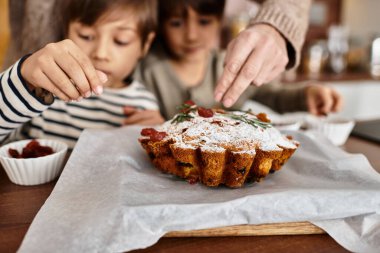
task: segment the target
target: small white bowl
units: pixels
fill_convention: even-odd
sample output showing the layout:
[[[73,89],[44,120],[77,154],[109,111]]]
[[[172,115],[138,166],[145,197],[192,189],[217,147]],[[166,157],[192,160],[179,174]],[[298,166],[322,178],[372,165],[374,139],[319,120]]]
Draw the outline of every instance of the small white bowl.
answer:
[[[349,136],[355,124],[353,120],[337,116],[332,116],[320,118],[313,116],[308,116],[306,119],[306,124],[308,129],[321,133],[327,137],[334,145],[339,146],[344,144]]]
[[[299,130],[301,126],[301,122],[300,121],[284,120],[273,120],[272,123],[273,126],[279,130],[288,130],[295,131]]]
[[[53,154],[41,157],[33,158],[14,158],[10,156],[8,150],[11,148],[16,150],[22,154],[22,149],[32,140],[24,140],[11,143],[5,145],[0,148],[0,161],[9,178],[13,183],[21,185],[36,185],[49,182],[55,179],[61,171],[68,147],[65,143],[56,140],[40,139],[35,139],[43,146],[48,146],[52,148],[54,152]]]

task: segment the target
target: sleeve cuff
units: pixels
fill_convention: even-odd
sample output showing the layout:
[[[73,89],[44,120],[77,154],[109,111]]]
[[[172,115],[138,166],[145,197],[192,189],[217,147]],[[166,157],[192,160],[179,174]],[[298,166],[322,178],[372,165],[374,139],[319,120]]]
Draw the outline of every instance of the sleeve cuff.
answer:
[[[250,22],[250,26],[257,24],[267,24],[273,27],[285,38],[287,46],[288,54],[289,61],[285,69],[291,69],[299,64],[300,56],[300,50],[303,44],[304,40],[304,29],[303,25],[299,25],[283,11],[274,7],[269,9],[264,9],[258,13],[258,15]]]
[[[28,57],[32,55],[33,54],[27,54],[20,59],[17,66],[17,75],[24,87],[29,93],[34,98],[43,105],[48,106],[50,106],[54,101],[54,97],[52,93],[41,88],[36,88],[35,90],[31,91],[26,81],[21,74],[21,67],[23,63]]]

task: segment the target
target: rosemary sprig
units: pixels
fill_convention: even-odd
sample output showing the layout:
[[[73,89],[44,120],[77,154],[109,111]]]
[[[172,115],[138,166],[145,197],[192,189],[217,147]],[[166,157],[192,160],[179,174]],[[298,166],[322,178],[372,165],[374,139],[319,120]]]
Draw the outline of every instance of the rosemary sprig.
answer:
[[[176,107],[176,108],[180,113],[176,115],[174,119],[170,122],[173,124],[174,123],[180,123],[184,121],[190,120],[191,118],[195,118],[188,113],[193,112],[197,110],[197,106],[194,104],[189,104],[185,102],[181,105]],[[192,100],[191,102],[193,103]]]
[[[231,118],[235,120],[241,121],[245,123],[249,124],[256,128],[260,127],[264,129],[266,129],[273,126],[272,125],[271,123],[264,122],[256,118],[249,118],[248,119],[247,114],[238,115],[236,114],[223,114],[226,116]]]
[[[184,113],[188,113],[196,110],[197,108],[197,106],[193,105],[186,104],[182,104],[182,105],[176,107],[176,109],[180,112]]]
[[[174,123],[180,123],[184,121],[191,120],[189,119],[194,118],[193,116],[186,113],[180,113],[179,114],[178,113],[172,121],[171,120],[172,125]]]
[[[186,110],[192,107],[190,106],[192,105],[186,104],[181,104],[180,106],[176,106],[176,109],[179,111]]]

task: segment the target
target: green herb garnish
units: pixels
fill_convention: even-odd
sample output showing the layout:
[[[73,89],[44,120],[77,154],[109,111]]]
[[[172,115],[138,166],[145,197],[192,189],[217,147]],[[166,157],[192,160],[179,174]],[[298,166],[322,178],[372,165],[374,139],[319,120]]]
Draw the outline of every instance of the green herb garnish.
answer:
[[[181,105],[176,107],[177,110],[182,113],[187,114],[190,112],[194,111],[198,108],[196,106],[187,104],[183,104]]]
[[[270,123],[264,122],[258,119],[254,118],[249,118],[247,117],[247,113],[241,115],[231,114],[223,114],[226,116],[231,118],[235,120],[241,121],[245,123],[249,124],[256,128],[260,127],[264,129],[271,127],[272,127],[272,124]]]
[[[179,114],[178,113],[172,121],[171,120],[172,125],[174,123],[181,123],[181,122],[190,120],[191,118],[195,118],[194,117],[186,113],[180,113]]]

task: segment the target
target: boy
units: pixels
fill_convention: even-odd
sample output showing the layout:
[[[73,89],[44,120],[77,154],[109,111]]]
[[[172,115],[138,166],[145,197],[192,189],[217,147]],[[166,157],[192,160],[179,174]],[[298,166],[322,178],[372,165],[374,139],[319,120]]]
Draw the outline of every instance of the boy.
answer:
[[[153,39],[156,22],[156,5],[154,0],[117,0],[113,1],[101,0],[96,1],[80,0],[65,1],[63,7],[64,27],[63,36],[68,39],[55,43],[49,44],[35,53],[20,60],[0,76],[1,87],[0,110],[0,140],[4,140],[12,131],[16,138],[54,138],[64,141],[72,148],[83,129],[90,128],[105,129],[124,125],[128,108],[137,108],[144,111],[145,118],[139,118],[138,124],[154,124],[161,123],[162,119],[158,111],[156,99],[138,82],[131,79],[130,75],[138,61],[146,54]],[[20,131],[13,131],[16,127]]]

